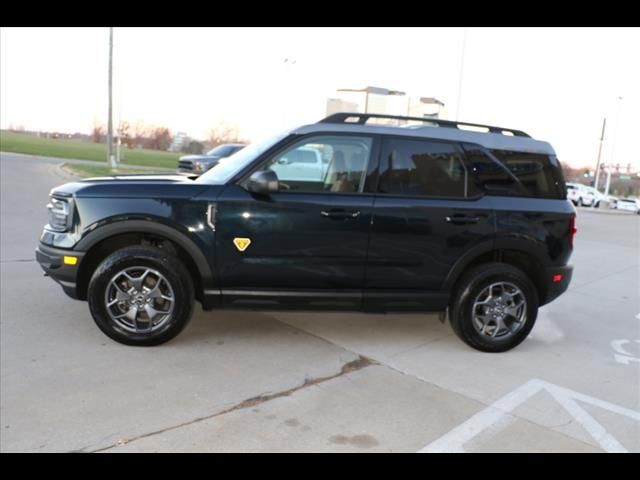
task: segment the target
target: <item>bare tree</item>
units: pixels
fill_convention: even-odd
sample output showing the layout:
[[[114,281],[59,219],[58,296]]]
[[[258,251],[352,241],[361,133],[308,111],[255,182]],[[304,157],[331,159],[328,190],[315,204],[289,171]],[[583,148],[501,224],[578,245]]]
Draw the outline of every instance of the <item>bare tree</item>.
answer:
[[[228,143],[244,143],[239,138],[238,127],[221,122],[216,127],[210,128],[208,134],[206,142],[207,148],[213,148],[221,144]]]
[[[167,150],[172,142],[172,137],[171,133],[169,129],[165,127],[154,127],[151,131],[148,140],[148,148],[159,150]]]
[[[133,137],[133,146],[137,147],[137,148],[145,146],[145,138],[147,129],[142,120],[137,120],[133,128],[132,139]]]
[[[97,123],[97,122],[93,124],[92,133],[92,139],[94,143],[103,143],[105,139],[105,130],[104,126]]]
[[[131,136],[130,129],[131,127],[128,121],[123,121],[120,125],[119,131],[119,135],[122,143],[126,145],[129,149],[134,145],[134,140]]]

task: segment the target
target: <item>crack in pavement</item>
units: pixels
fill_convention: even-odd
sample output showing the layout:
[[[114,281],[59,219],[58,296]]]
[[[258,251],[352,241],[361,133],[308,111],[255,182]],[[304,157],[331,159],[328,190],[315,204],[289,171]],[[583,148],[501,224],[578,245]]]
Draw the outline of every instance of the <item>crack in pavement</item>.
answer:
[[[286,397],[300,390],[311,386],[320,384],[365,368],[371,365],[377,365],[377,362],[359,354],[358,358],[343,365],[338,373],[328,376],[309,379],[307,377],[302,384],[289,389],[271,394],[263,394],[245,400],[231,407],[217,413],[197,418],[193,420],[144,434],[128,439],[122,439],[108,446],[94,450],[86,450],[84,449],[74,450],[68,453],[96,453],[104,451],[136,441],[145,438],[160,434],[207,420],[230,413],[234,411],[246,409],[279,398]]]
[[[35,262],[35,259],[10,259],[8,260],[0,260],[0,263],[7,263],[26,262]]]

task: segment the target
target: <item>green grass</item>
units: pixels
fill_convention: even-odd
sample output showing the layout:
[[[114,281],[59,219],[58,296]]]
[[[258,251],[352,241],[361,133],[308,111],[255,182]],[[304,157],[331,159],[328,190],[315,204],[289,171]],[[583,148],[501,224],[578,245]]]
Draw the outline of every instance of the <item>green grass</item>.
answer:
[[[70,139],[49,139],[25,134],[5,131],[0,131],[0,151],[54,157],[97,161],[106,163],[106,145]],[[130,149],[122,148],[121,153],[121,163],[133,165],[154,166],[170,169],[176,169],[180,154],[146,149]]]
[[[84,178],[91,177],[99,177],[117,175],[144,174],[163,173],[174,174],[175,170],[168,172],[166,169],[160,168],[152,170],[143,170],[132,168],[121,169],[117,168],[113,169],[105,165],[68,164],[66,164],[63,168],[74,174]]]

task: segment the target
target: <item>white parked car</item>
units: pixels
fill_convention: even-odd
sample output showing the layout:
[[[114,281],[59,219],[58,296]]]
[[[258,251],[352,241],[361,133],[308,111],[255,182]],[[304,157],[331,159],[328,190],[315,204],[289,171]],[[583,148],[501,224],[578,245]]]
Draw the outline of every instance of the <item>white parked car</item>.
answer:
[[[620,198],[617,202],[617,209],[630,211],[637,214],[640,214],[640,199],[626,198]]]
[[[580,186],[593,195],[592,206],[596,208],[600,206],[601,202],[604,203],[610,203],[610,197],[606,196],[602,193],[597,190],[593,187],[589,186],[584,186]]]
[[[567,191],[567,199],[571,201],[574,205],[579,206],[591,206],[595,201],[594,195],[588,188],[592,187],[587,187],[581,184],[571,183],[566,183]]]
[[[317,149],[306,147],[301,147],[287,153],[287,155],[280,157],[276,163],[270,168],[277,174],[279,178],[289,180],[317,182],[323,180],[327,171],[328,163],[322,159],[321,153]]]

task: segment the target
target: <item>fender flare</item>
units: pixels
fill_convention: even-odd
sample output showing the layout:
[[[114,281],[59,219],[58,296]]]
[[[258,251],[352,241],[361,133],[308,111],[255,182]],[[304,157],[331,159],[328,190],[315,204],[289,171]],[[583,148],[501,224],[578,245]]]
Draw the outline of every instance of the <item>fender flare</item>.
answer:
[[[487,240],[475,246],[469,250],[461,257],[456,262],[447,275],[442,287],[444,291],[451,291],[460,276],[470,264],[480,256],[493,251],[507,250],[519,252],[531,256],[543,269],[547,264],[545,258],[544,251],[533,239],[527,238],[522,239],[510,237]]]
[[[206,288],[212,284],[214,276],[212,270],[206,257],[196,243],[181,232],[167,225],[150,221],[142,220],[119,220],[99,227],[86,235],[75,245],[74,249],[85,252],[89,251],[91,248],[101,241],[120,234],[129,233],[145,233],[154,234],[168,239],[181,247],[192,259],[199,273],[202,280],[203,288]]]

